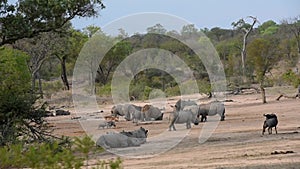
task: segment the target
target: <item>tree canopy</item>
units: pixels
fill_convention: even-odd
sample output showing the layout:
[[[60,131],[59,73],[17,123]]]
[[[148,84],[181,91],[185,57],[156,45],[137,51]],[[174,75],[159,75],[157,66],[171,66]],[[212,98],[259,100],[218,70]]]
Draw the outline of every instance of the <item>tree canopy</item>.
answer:
[[[71,20],[77,17],[90,17],[98,15],[98,9],[102,9],[105,7],[101,0],[55,0],[51,1],[31,0],[19,0],[15,3],[10,3],[6,0],[0,2],[0,43],[0,47],[5,44],[10,44],[20,39],[27,38],[31,38],[37,35],[42,32],[58,31],[62,27]]]

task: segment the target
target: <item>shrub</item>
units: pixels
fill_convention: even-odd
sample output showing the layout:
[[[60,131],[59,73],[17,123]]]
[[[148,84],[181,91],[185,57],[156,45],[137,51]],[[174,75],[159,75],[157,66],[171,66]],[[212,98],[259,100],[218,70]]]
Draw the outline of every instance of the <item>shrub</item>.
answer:
[[[283,73],[282,78],[284,82],[290,85],[293,85],[294,87],[298,87],[298,86],[300,83],[300,78],[297,74],[296,76],[296,73],[291,70],[289,70],[284,74]]]
[[[22,168],[45,169],[58,169],[62,168],[71,169],[78,169],[83,167],[85,161],[88,168],[88,162],[92,154],[104,150],[95,146],[95,143],[90,137],[86,136],[81,138],[76,138],[72,141],[67,144],[64,143],[65,140],[61,141],[55,140],[50,142],[36,143],[30,144],[30,145],[18,143],[19,144],[13,144],[9,146],[0,147],[0,169],[17,168]],[[105,169],[118,169],[122,168],[122,160],[119,158],[115,160],[111,160],[108,162],[104,160],[100,160],[94,168]]]

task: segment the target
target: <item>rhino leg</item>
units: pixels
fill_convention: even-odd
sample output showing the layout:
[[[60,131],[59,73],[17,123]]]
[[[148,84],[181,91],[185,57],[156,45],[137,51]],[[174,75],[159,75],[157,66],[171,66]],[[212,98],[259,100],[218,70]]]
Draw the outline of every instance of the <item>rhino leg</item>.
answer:
[[[176,130],[174,123],[172,125],[172,122],[169,126],[169,131],[172,131],[172,127],[175,132]]]
[[[190,129],[191,127],[191,121],[188,121],[186,124],[187,129]]]
[[[225,119],[225,109],[224,109],[221,115],[221,117],[220,121],[224,121]]]

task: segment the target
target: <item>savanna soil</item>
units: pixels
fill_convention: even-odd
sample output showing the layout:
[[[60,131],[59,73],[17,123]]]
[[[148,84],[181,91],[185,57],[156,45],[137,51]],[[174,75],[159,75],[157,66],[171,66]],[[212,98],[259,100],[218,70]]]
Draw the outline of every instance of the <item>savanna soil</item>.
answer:
[[[198,138],[204,123],[201,123],[197,126],[193,125],[186,137],[177,145],[171,149],[158,155],[150,157],[138,158],[130,158],[122,156],[124,168],[134,169],[159,168],[169,169],[192,168],[299,168],[300,164],[300,99],[293,99],[281,98],[279,102],[275,100],[281,91],[290,96],[297,90],[287,87],[280,88],[270,88],[266,90],[268,104],[261,104],[261,94],[228,95],[226,99],[233,102],[225,102],[226,112],[226,119],[218,124],[218,126],[211,136],[206,142],[199,144]],[[112,104],[104,104],[100,106],[104,112],[102,114],[90,112],[85,114],[75,114],[71,107],[72,116],[81,116],[84,118],[77,120],[71,120],[71,116],[53,117],[48,118],[49,122],[53,125],[54,133],[59,135],[76,136],[84,135],[86,130],[90,136],[92,134],[96,138],[99,133],[115,131],[130,130],[136,129],[141,126],[149,130],[149,140],[155,136],[166,131],[168,127],[168,120],[170,108],[166,107],[166,111],[163,122],[152,124],[141,124],[137,126],[132,123],[121,119],[117,124],[116,129],[105,129],[101,130],[97,129],[97,116],[109,115]],[[269,135],[267,132],[262,136],[262,127],[264,119],[263,113],[276,113],[279,121],[277,128],[278,134],[273,130],[273,134]],[[109,152],[105,152],[97,155],[96,159],[108,159],[115,158],[118,156]],[[178,130],[167,132],[175,137],[178,133],[186,131],[182,124],[176,124]],[[167,99],[168,105],[172,105],[177,101],[179,97],[175,97]],[[147,151],[151,142],[151,140],[140,147]],[[163,147],[164,142],[160,142],[159,144],[155,144],[155,148]],[[148,102],[134,102],[138,105],[144,105]],[[201,99],[197,103],[207,102],[209,100]],[[212,123],[212,117],[208,117],[207,123]],[[280,153],[274,155],[275,151]]]

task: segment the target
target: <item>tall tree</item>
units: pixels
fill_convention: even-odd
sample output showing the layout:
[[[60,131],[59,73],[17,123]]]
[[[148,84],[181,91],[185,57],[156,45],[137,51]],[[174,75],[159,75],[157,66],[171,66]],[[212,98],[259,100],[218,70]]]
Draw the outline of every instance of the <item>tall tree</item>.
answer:
[[[187,24],[189,25],[184,25],[181,30],[181,36],[186,39],[191,39],[198,40],[199,38],[199,31],[195,26],[194,24]]]
[[[110,77],[112,73],[118,65],[118,64],[122,62],[122,61],[126,56],[130,54],[132,49],[130,43],[126,41],[120,41],[109,51],[108,52],[99,65],[99,68],[97,69],[98,79],[99,82],[104,85],[108,83],[110,79]]]
[[[97,34],[97,31],[101,31],[101,28],[97,26],[93,25],[89,25],[91,26],[88,26],[83,29],[83,33],[89,37],[87,38],[91,38],[96,32]]]
[[[244,19],[240,19],[239,21],[235,22],[232,23],[232,26],[237,29],[243,31],[243,45],[241,49],[242,66],[243,74],[244,78],[245,76],[245,70],[246,56],[247,52],[246,52],[248,41],[248,37],[251,32],[252,32],[253,28],[258,21],[256,17],[248,16],[248,18],[252,19],[252,24],[246,23]]]
[[[291,19],[286,19],[282,21],[282,23],[285,27],[286,28],[291,32],[292,32],[296,40],[298,49],[298,54],[300,54],[300,15],[296,17]]]
[[[43,96],[42,88],[41,79],[39,72],[43,64],[48,58],[52,56],[53,51],[54,41],[55,38],[53,33],[49,32],[46,33],[42,33],[38,36],[35,37],[31,39],[26,38],[18,41],[14,44],[13,45],[14,48],[21,50],[25,52],[30,56],[30,60],[27,64],[31,74],[31,79],[32,85],[31,89],[34,94],[36,91],[36,79],[38,79],[39,95]]]
[[[84,44],[87,40],[86,36],[78,31],[75,30],[71,28],[67,28],[66,33],[64,34],[56,34],[54,40],[53,38],[54,46],[53,55],[59,60],[61,68],[61,79],[63,83],[66,90],[70,90],[70,85],[68,80],[67,71],[67,63],[68,61],[72,61],[74,65],[81,49]]]
[[[27,38],[31,38],[37,35],[42,32],[58,31],[62,27],[71,20],[76,17],[88,17],[97,16],[98,12],[98,9],[102,9],[105,7],[101,0],[55,0],[51,1],[31,0],[19,0],[15,3],[11,3],[6,0],[0,2],[0,43],[0,47],[5,44],[10,44],[20,39]]]
[[[151,27],[147,28],[147,32],[150,33],[164,34],[168,31],[160,24],[157,24]]]
[[[278,41],[277,39],[269,38],[258,38],[253,41],[249,44],[247,53],[248,53],[249,58],[249,62],[254,66],[256,77],[260,85],[260,87],[262,95],[262,102],[265,103],[267,102],[265,92],[264,85],[266,77],[266,73],[268,73],[278,61],[279,60],[278,45]]]
[[[270,20],[268,21],[267,21],[262,24],[257,28],[260,34],[263,35],[271,35],[275,33],[276,33],[279,28],[280,27],[276,24],[277,23],[271,20]]]

